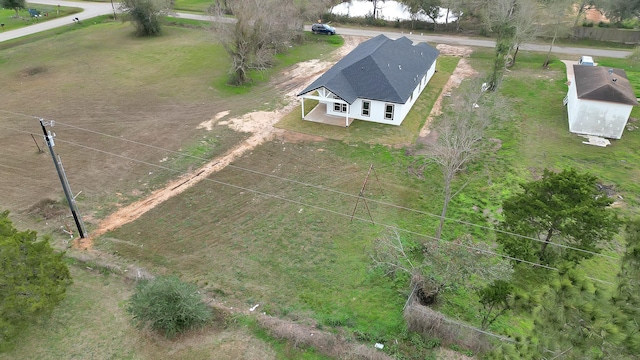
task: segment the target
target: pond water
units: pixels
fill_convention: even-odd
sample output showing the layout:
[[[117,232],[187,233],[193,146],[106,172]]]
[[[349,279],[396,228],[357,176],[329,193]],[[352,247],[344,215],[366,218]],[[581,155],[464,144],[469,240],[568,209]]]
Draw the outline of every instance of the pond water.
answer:
[[[353,1],[340,3],[331,9],[330,12],[337,15],[346,15],[350,17],[364,17],[373,13],[373,4],[371,1],[363,0],[351,0]],[[378,18],[385,20],[410,20],[410,14],[406,9],[405,5],[396,1],[379,1]],[[441,8],[437,23],[445,23],[446,9]],[[417,19],[431,22],[431,19],[423,15],[419,15]],[[456,17],[449,13],[449,23],[456,21]]]

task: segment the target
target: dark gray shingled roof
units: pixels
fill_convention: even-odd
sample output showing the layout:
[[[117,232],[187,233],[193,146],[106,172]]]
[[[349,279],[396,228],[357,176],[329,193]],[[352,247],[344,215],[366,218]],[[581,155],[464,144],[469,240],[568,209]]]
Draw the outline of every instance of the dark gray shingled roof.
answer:
[[[621,69],[611,68],[600,66],[593,66],[573,65],[577,92],[577,98],[583,99],[613,102],[631,105],[638,105],[633,89],[628,79],[625,71]]]
[[[439,54],[438,50],[425,43],[420,43],[414,46],[411,40],[405,37],[393,41],[382,34],[362,43],[306,88],[297,95],[300,96],[323,87],[351,105],[358,98],[362,98],[402,104],[408,100],[418,83],[422,79],[436,59]]]

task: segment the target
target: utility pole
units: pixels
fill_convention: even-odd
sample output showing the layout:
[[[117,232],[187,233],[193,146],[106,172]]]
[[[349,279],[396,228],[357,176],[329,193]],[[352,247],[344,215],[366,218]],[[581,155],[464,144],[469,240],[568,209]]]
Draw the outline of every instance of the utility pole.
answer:
[[[83,221],[77,209],[76,202],[71,190],[59,156],[56,156],[54,149],[54,136],[51,132],[46,130],[45,126],[47,125],[54,126],[54,121],[46,122],[42,119],[39,119],[43,131],[46,142],[51,154],[54,164],[62,185],[64,193],[70,208],[77,228],[79,232],[80,238],[85,238],[85,230]]]

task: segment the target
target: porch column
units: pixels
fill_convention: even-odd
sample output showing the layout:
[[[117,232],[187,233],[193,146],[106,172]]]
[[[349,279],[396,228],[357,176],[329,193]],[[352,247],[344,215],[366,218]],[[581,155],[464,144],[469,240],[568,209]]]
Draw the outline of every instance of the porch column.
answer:
[[[347,110],[345,120],[345,127],[348,127],[349,125],[349,117],[348,115],[350,110],[350,106],[351,105],[347,104]]]
[[[301,97],[301,110],[302,108],[301,112],[302,110],[301,116],[304,121],[304,99],[305,98]]]

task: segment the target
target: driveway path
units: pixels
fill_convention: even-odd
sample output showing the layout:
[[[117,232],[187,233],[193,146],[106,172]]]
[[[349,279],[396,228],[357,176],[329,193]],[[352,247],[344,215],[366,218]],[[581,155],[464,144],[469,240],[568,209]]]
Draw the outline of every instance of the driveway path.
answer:
[[[72,25],[74,17],[78,17],[81,21],[89,18],[112,13],[113,9],[109,3],[80,2],[49,0],[31,0],[30,3],[79,7],[85,9],[81,13],[29,26],[15,30],[0,33],[0,42],[66,25]],[[420,34],[386,31],[344,28],[338,28],[339,34],[357,36],[374,37],[382,33],[393,39],[405,36],[415,42],[427,42],[478,47],[495,47],[495,41],[487,39],[481,39],[457,36]],[[630,51],[574,47],[554,46],[552,52],[561,54],[576,55],[588,55],[596,57],[624,58],[630,55]],[[198,20],[211,21],[212,16],[182,13],[174,13],[175,17]],[[544,52],[548,51],[548,44],[523,44],[521,50]],[[234,21],[228,18],[221,18],[225,21]],[[310,30],[310,26],[305,26],[305,30]]]

